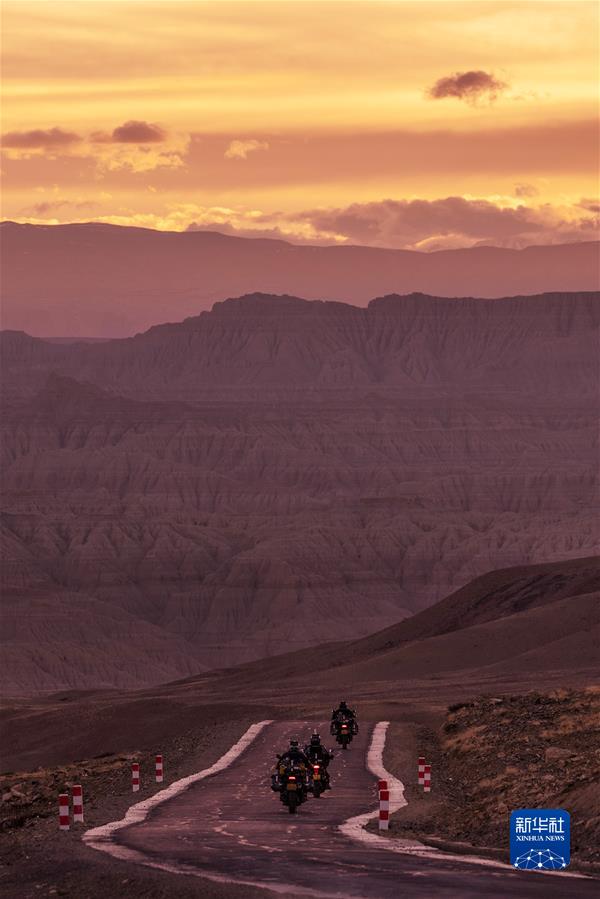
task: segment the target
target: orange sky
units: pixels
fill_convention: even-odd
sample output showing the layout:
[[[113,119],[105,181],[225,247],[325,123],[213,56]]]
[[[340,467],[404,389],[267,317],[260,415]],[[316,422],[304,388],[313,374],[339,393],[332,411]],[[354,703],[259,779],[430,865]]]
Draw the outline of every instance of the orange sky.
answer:
[[[293,239],[365,243],[425,249],[487,242],[512,245],[594,238],[598,207],[598,2],[368,2],[195,2],[6,0],[3,4],[3,217],[21,221],[50,222],[97,220],[179,230],[190,226],[287,236]]]

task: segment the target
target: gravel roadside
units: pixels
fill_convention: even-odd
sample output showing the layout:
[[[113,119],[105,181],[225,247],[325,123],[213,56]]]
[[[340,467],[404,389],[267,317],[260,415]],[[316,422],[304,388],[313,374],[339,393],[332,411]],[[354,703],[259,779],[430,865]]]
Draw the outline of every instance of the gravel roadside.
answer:
[[[391,723],[384,756],[385,767],[403,781],[408,805],[391,816],[389,837],[411,838],[448,851],[477,854],[508,861],[510,811],[520,807],[545,808],[566,808],[572,816],[572,869],[600,875],[600,729],[600,691],[592,688],[585,690],[557,690],[547,694],[532,692],[517,696],[483,697],[451,707],[445,716],[427,723]],[[432,791],[426,795],[417,783],[417,758],[423,754],[432,768]]]

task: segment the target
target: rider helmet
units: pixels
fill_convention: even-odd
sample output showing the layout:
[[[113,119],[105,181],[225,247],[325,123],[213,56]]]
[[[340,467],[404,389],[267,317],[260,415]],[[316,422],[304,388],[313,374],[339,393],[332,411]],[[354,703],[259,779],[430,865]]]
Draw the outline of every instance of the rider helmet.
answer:
[[[344,709],[344,711],[347,707],[347,705],[346,701],[340,701],[340,709]]]
[[[315,732],[311,735],[311,745],[319,745],[320,743],[320,737],[319,733]]]
[[[292,739],[290,741],[290,748],[298,748],[298,740]]]

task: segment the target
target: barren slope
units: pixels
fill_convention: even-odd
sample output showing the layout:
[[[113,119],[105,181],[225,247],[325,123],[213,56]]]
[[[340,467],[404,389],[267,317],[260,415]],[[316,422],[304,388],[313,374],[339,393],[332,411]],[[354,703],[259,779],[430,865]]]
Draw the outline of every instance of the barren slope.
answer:
[[[242,681],[256,685],[282,679],[291,685],[308,667],[322,682],[351,691],[374,684],[452,679],[457,673],[466,681],[525,682],[535,675],[558,677],[566,684],[581,677],[588,681],[600,675],[600,556],[492,571],[472,581],[454,593],[406,620],[356,641],[342,642],[252,663],[224,673],[225,681]]]
[[[329,644],[140,690],[64,691],[51,696],[5,700],[0,711],[4,769],[16,770],[92,757],[102,752],[119,752],[168,746],[225,720],[324,717],[333,701],[345,697],[358,705],[362,722],[385,719],[429,722],[432,709],[442,713],[448,704],[486,692],[522,692],[539,687],[541,676],[546,688],[587,685],[598,678],[600,662],[585,655],[592,639],[591,629],[599,624],[600,558],[585,558],[546,565],[522,567],[492,572],[411,619],[363,639]],[[547,630],[533,629],[525,636],[531,648],[548,654],[540,666],[522,666],[521,617],[546,612],[549,623]],[[582,653],[551,654],[560,622]],[[494,666],[492,654],[503,656],[505,665]],[[424,654],[429,658],[426,669],[421,662]],[[445,648],[442,654],[433,651],[437,645]]]

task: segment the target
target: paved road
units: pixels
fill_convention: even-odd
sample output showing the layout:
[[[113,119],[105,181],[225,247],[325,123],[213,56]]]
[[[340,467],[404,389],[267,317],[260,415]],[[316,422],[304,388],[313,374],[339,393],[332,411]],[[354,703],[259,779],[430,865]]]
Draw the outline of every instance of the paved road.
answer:
[[[338,753],[331,767],[333,791],[303,805],[293,817],[268,787],[275,752],[286,746],[290,736],[307,737],[312,729],[310,723],[294,722],[270,724],[230,768],[191,787],[188,791],[154,810],[146,821],[121,830],[115,837],[120,844],[142,852],[155,862],[192,867],[200,873],[286,888],[287,897],[300,896],[311,890],[325,896],[394,899],[405,897],[465,899],[512,896],[516,899],[572,899],[598,895],[598,881],[563,877],[560,873],[543,874],[479,867],[455,861],[421,859],[375,848],[344,837],[337,828],[345,819],[375,808],[374,778],[364,767],[370,732],[360,733],[347,753]]]

